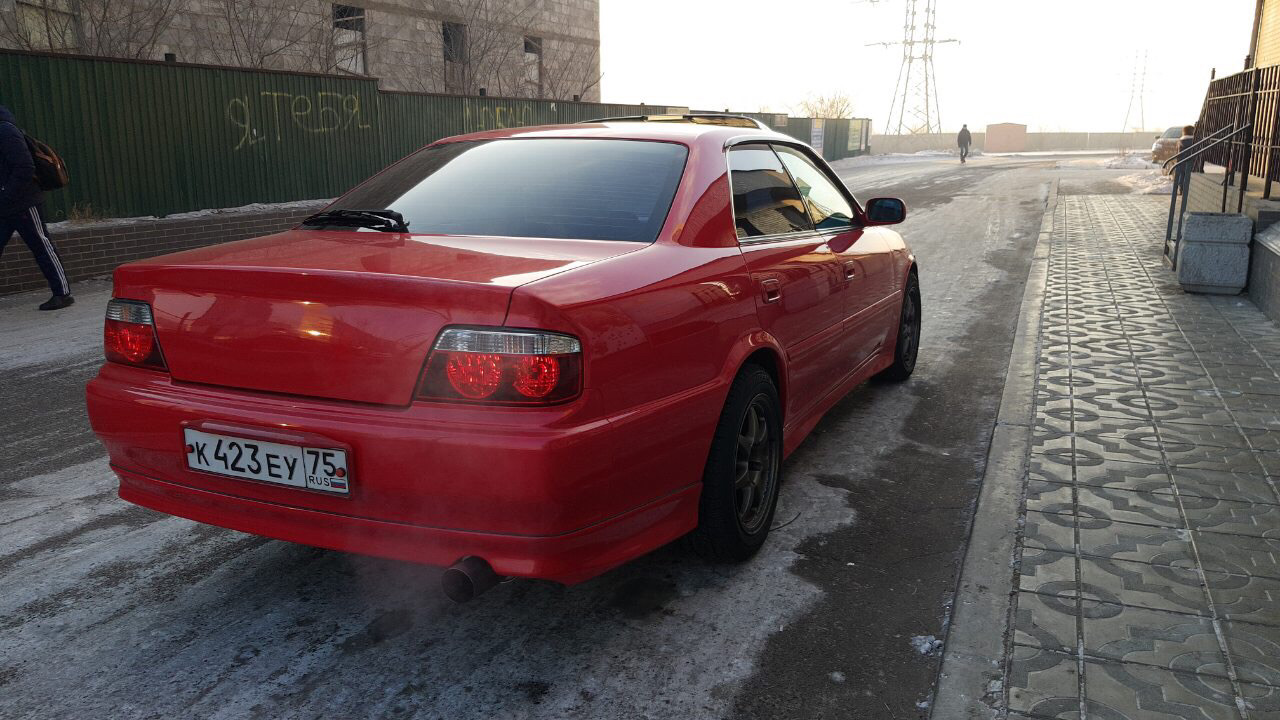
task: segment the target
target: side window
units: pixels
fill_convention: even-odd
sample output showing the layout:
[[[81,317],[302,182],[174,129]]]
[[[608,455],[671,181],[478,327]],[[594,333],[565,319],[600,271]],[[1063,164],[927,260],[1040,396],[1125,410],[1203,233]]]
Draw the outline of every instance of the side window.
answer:
[[[793,177],[801,195],[807,200],[814,224],[820,230],[843,228],[852,224],[854,213],[850,203],[825,173],[820,170],[801,152],[789,147],[780,145],[775,147],[782,161]]]
[[[736,232],[738,239],[808,230],[814,227],[808,216],[803,200],[774,151],[766,144],[740,145],[731,149],[728,156],[731,179]]]

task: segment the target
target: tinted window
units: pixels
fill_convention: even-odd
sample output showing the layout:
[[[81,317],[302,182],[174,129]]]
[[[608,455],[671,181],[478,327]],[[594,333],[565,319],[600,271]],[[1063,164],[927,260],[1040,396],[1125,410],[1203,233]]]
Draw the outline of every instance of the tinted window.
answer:
[[[738,239],[813,229],[802,199],[775,153],[766,145],[744,145],[733,148],[729,154],[735,221]]]
[[[663,224],[681,176],[687,152],[685,146],[669,143],[617,140],[561,139],[515,139],[447,144],[425,149],[351,191],[334,205],[339,209],[390,209],[402,213],[413,233],[614,240],[654,242]]]
[[[842,228],[851,225],[854,214],[850,203],[824,172],[820,170],[806,157],[800,151],[784,146],[775,146],[782,161],[791,174],[801,195],[807,200],[812,219],[818,229]]]
[[[1171,127],[1166,130],[1162,137],[1166,139],[1179,139],[1182,135],[1182,127]]]

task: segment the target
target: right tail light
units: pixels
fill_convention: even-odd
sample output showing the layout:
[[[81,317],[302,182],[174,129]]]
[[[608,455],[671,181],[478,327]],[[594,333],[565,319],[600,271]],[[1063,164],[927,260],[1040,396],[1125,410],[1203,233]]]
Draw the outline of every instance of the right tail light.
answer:
[[[434,345],[427,362],[418,394],[419,399],[506,405],[545,405],[568,401],[581,394],[582,376],[582,354],[579,339],[565,334],[528,330],[450,328],[443,331]]]
[[[104,327],[104,350],[107,361],[159,370],[167,370],[155,332],[152,311],[148,303],[113,298],[108,302]]]

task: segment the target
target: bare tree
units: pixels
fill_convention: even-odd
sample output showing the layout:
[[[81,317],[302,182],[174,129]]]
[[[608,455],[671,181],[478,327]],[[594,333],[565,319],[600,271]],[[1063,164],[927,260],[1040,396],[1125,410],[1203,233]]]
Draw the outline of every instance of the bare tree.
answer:
[[[316,48],[321,38],[331,34],[331,13],[326,11],[328,4],[307,0],[215,0],[212,4],[222,31],[203,37],[204,49],[217,63],[257,69],[268,68],[299,69],[309,68],[316,59]]]
[[[488,94],[501,96],[568,99],[575,95],[583,95],[600,82],[597,59],[598,48],[585,43],[569,43],[542,38],[534,28],[542,5],[541,0],[442,0],[436,7],[447,19],[442,30],[442,56],[439,60],[425,59],[412,89],[475,95],[483,88]]]
[[[482,87],[499,95],[516,94],[523,76],[523,42],[536,17],[540,4],[539,0],[511,0],[507,2],[492,0],[446,0],[437,4],[437,10],[451,20],[446,21],[452,31],[444,47],[443,62],[429,62],[426,81],[434,83],[434,89],[463,94],[477,94]]]
[[[545,74],[543,96],[550,99],[567,100],[576,96],[580,98],[585,97],[591,89],[597,86],[602,80],[598,60],[599,46],[582,43],[572,43],[569,51],[560,53]]]
[[[93,55],[142,59],[151,59],[162,35],[170,26],[177,15],[187,9],[188,0],[79,0],[79,18],[83,31],[80,52]]]
[[[367,31],[367,9],[344,5],[331,5],[332,22],[322,26],[318,25],[313,35],[305,44],[310,57],[308,68],[316,72],[358,75],[368,75],[368,51],[385,43],[386,38],[370,37]]]
[[[17,0],[12,11],[0,14],[0,39],[20,49],[78,53],[99,56],[145,59],[152,58],[161,35],[168,29],[177,15],[187,9],[190,0]]]
[[[837,91],[829,95],[814,95],[798,104],[800,111],[806,116],[816,118],[853,118],[853,105],[849,97],[843,93]]]

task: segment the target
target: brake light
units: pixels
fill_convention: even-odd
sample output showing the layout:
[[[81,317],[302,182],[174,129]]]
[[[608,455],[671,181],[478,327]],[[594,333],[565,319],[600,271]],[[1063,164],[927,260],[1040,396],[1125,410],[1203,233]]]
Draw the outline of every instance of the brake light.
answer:
[[[155,332],[151,308],[146,303],[129,300],[112,299],[108,303],[104,328],[104,350],[107,361],[162,370],[167,370]]]
[[[546,332],[451,328],[441,332],[428,359],[418,395],[422,399],[517,405],[548,404],[563,402],[578,396],[581,391],[582,360],[580,342],[571,336]]]

